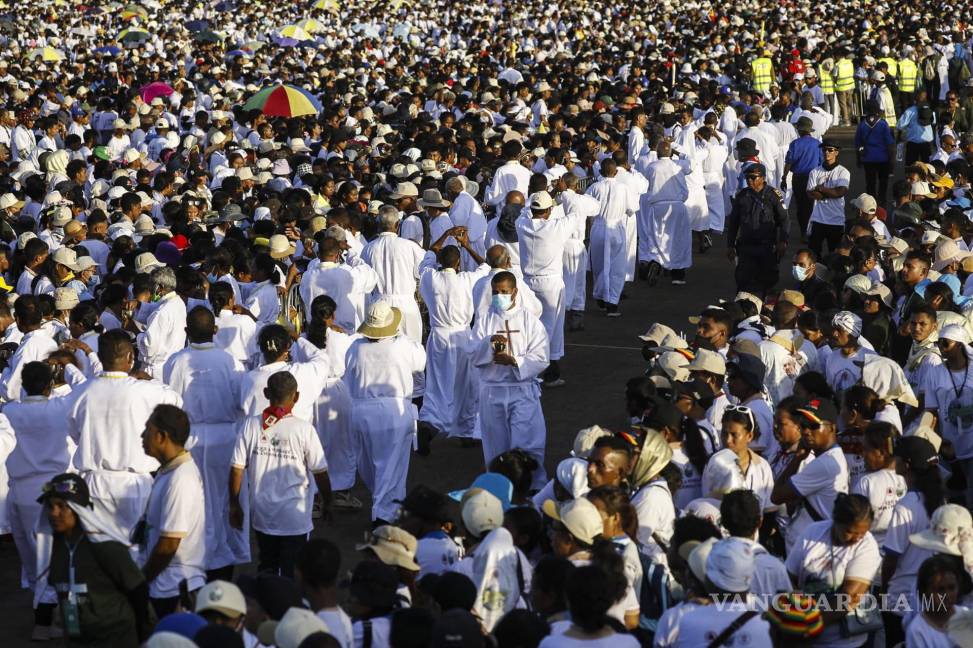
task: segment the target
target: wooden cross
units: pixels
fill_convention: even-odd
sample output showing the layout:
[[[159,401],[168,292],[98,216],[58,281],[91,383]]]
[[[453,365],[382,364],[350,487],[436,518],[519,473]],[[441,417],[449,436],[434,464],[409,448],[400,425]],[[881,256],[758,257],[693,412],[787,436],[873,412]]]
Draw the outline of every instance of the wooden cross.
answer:
[[[522,331],[510,329],[508,320],[504,320],[504,329],[495,333],[498,335],[503,335],[506,337],[508,346],[507,353],[512,355],[512,341],[511,334],[520,332]]]

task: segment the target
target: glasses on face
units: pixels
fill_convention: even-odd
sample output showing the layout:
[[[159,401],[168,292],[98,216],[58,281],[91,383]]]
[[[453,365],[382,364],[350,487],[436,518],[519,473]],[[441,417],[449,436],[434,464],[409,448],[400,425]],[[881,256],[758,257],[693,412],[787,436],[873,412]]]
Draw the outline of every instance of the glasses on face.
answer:
[[[747,182],[751,182],[756,180],[757,179],[761,178],[763,177],[757,174],[756,174],[754,175],[749,175],[745,176]]]
[[[829,153],[838,152],[839,149],[832,147],[824,147],[823,150],[825,153]]]

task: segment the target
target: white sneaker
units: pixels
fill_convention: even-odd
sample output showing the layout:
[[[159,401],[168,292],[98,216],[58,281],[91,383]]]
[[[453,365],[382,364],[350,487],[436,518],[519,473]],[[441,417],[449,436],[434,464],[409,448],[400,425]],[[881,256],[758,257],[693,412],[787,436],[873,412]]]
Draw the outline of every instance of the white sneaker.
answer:
[[[673,279],[671,282],[672,285],[686,285],[686,280],[682,279]]]

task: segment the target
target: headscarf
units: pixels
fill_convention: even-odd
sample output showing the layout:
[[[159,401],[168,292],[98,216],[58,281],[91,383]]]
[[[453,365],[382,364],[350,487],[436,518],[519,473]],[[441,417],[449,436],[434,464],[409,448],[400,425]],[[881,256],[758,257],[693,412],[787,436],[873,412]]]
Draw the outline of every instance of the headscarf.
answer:
[[[497,223],[498,236],[505,242],[510,243],[514,243],[518,242],[518,235],[516,229],[515,223],[522,211],[522,206],[515,204],[508,204],[503,207]]]
[[[849,311],[840,311],[833,317],[832,324],[834,327],[845,331],[855,338],[860,337],[862,326],[862,321],[860,317]]]
[[[919,404],[912,388],[908,381],[902,368],[899,364],[889,358],[875,354],[870,354],[865,358],[862,370],[861,383],[875,391],[880,398],[887,400],[896,400],[902,403],[915,407]]]
[[[648,430],[642,441],[641,452],[633,468],[631,477],[633,485],[637,488],[645,485],[661,471],[671,460],[673,453],[672,449],[661,434],[654,430]]]

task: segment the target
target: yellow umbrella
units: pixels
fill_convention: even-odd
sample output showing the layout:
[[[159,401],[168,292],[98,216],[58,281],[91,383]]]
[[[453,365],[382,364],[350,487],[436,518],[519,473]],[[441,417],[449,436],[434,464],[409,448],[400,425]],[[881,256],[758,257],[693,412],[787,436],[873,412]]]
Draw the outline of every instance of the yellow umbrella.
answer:
[[[335,0],[316,0],[312,6],[312,8],[321,10],[332,11],[338,11],[338,2]]]
[[[297,25],[287,25],[279,30],[278,34],[282,37],[284,37],[300,41],[311,40],[313,37],[303,28]]]
[[[318,32],[323,31],[325,27],[322,23],[315,19],[306,19],[301,21],[296,25],[302,28],[306,31],[310,33]]]
[[[44,47],[35,49],[29,52],[28,57],[31,59],[35,59],[39,58],[44,61],[60,61],[64,59],[64,53],[51,47]]]

